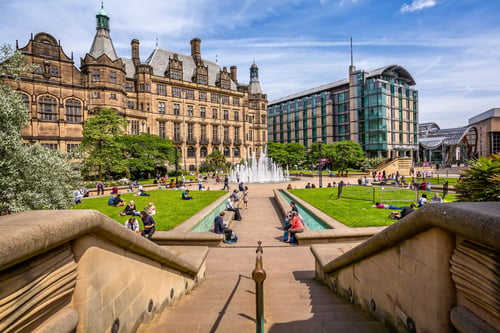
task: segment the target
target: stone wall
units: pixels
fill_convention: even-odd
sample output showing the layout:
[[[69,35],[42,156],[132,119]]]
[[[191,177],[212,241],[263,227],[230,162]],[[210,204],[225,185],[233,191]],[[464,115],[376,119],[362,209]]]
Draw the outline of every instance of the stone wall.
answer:
[[[47,332],[109,332],[114,330],[118,332],[134,332],[140,323],[150,319],[153,314],[172,304],[204,280],[205,270],[205,260],[209,248],[193,246],[161,247],[132,232],[97,211],[84,210],[80,211],[34,211],[0,217],[0,271],[0,332],[30,331]]]
[[[500,291],[498,287],[500,248],[500,205],[496,203],[458,203],[429,205],[394,224],[350,251],[338,257],[334,257],[335,250],[330,245],[313,245],[312,250],[316,258],[316,277],[329,286],[332,290],[384,322],[398,332],[477,332],[480,328],[486,332],[498,332],[494,327],[499,327],[500,317],[498,310]]]

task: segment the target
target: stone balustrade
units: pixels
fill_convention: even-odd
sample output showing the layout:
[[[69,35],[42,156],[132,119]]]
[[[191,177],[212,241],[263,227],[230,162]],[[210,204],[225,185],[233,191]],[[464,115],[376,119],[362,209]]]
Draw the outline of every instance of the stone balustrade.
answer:
[[[151,319],[153,314],[172,304],[205,279],[205,261],[209,248],[202,246],[177,246],[167,247],[159,246],[125,228],[101,213],[91,210],[73,210],[68,211],[32,211],[0,217],[0,224],[0,332],[28,331],[57,332],[135,332],[140,323]]]
[[[457,203],[428,205],[411,214],[344,254],[338,253],[332,245],[320,244],[310,247],[316,259],[316,277],[328,285],[331,290],[370,313],[397,332],[497,332],[500,325],[499,299],[500,255],[500,202],[484,203]]]

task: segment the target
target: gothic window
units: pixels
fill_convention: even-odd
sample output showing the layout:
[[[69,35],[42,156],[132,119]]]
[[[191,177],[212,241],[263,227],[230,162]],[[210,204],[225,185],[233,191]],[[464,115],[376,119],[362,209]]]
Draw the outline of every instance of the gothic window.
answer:
[[[74,151],[78,149],[79,149],[79,144],[67,144],[67,153],[71,153],[69,152]]]
[[[117,75],[116,72],[112,71],[109,74],[109,82],[112,83],[116,83],[117,79]]]
[[[172,96],[176,97],[180,97],[181,95],[181,89],[178,87],[172,87]]]
[[[229,116],[228,115],[229,111],[227,110],[223,110],[223,119],[225,120],[229,120]]]
[[[194,90],[188,89],[186,89],[185,92],[185,98],[188,99],[194,99]]]
[[[217,115],[218,111],[216,108],[213,108],[212,111],[212,119],[217,119]]]
[[[180,114],[180,105],[178,104],[174,104],[173,107],[173,111],[174,115],[175,115],[179,116]]]
[[[57,104],[56,99],[50,96],[43,96],[39,98],[39,120],[53,121],[57,120]]]
[[[234,111],[234,121],[239,121],[239,112],[238,111]]]
[[[192,105],[188,105],[187,108],[187,116],[189,117],[193,117],[193,107]]]
[[[198,94],[199,96],[199,100],[202,101],[207,101],[207,96],[206,92],[201,92],[201,90]]]
[[[163,122],[159,122],[159,137],[165,139],[166,137],[166,128],[165,124],[167,123]]]
[[[137,120],[132,120],[131,123],[131,133],[134,135],[138,135],[139,133],[139,121]]]
[[[66,100],[65,104],[66,116],[66,121],[72,123],[78,123],[82,121],[82,108],[81,103],[79,100],[72,98]]]
[[[240,105],[240,101],[239,97],[233,97],[233,104],[234,106],[238,106]]]
[[[206,118],[206,108],[204,107],[200,107],[200,117],[202,118]]]
[[[182,80],[182,71],[171,69],[170,72],[170,78],[173,79],[178,80]]]
[[[201,147],[200,150],[200,156],[201,158],[205,158],[208,154],[208,152],[207,147]]]
[[[159,114],[165,114],[166,112],[166,106],[165,102],[158,102],[158,110]]]
[[[161,84],[157,84],[157,94],[160,95],[166,96],[167,94],[166,86]]]
[[[223,95],[221,97],[221,103],[223,104],[227,104],[225,105],[229,104],[229,96]]]
[[[224,156],[226,157],[230,157],[230,148],[228,147],[224,147]]]
[[[92,81],[95,82],[100,82],[100,71],[98,70],[93,70],[92,75]]]
[[[187,150],[187,156],[191,158],[194,158],[196,154],[196,151],[194,147],[190,146],[189,146]]]
[[[233,156],[236,157],[240,157],[240,148],[238,147],[234,147],[233,150]]]
[[[133,92],[134,88],[134,83],[130,82],[126,82],[125,85],[125,90],[128,92]]]

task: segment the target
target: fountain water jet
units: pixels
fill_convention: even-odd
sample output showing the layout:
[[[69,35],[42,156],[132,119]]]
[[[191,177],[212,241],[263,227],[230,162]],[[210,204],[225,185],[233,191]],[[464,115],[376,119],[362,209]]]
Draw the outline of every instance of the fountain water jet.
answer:
[[[246,159],[244,163],[233,166],[230,170],[229,181],[237,183],[239,178],[240,182],[247,183],[268,183],[290,181],[288,168],[283,171],[282,167],[273,162],[271,158],[267,156],[267,149],[266,147],[257,160],[255,152],[252,155],[251,159]]]

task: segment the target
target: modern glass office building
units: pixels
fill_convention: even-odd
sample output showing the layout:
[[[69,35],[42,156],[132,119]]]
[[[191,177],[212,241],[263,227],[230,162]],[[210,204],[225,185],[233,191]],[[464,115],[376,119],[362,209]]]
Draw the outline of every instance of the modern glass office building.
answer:
[[[320,140],[326,144],[346,140],[350,140],[360,143],[367,156],[393,158],[403,156],[414,156],[418,148],[418,91],[413,88],[415,81],[407,70],[397,65],[391,65],[371,71],[357,70],[351,64],[348,78],[278,99],[270,102],[268,108],[268,141],[282,143],[298,142],[309,148],[311,144]]]

